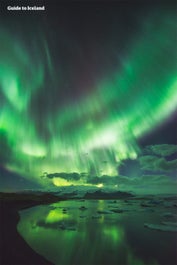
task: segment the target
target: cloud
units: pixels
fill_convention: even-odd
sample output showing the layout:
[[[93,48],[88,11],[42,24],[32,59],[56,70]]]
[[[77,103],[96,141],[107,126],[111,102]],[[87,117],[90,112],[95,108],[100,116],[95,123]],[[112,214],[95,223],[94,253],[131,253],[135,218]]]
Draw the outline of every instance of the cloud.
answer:
[[[157,169],[166,171],[170,171],[177,170],[177,159],[170,161],[165,160],[164,158],[160,158],[156,163]]]
[[[59,173],[55,173],[47,174],[47,177],[51,179],[54,178],[62,178],[68,181],[72,180],[76,181],[80,180],[81,177],[80,174],[75,172],[71,173],[66,173],[63,172]]]
[[[117,176],[110,176],[104,175],[100,177],[94,176],[96,177],[88,177],[87,182],[89,184],[94,184],[92,185],[96,184],[95,185],[102,183],[103,184],[110,185],[114,185],[118,184],[119,177]]]
[[[140,183],[140,177],[133,177],[123,176],[119,175],[121,176],[116,176],[112,177],[110,176],[94,177],[88,178],[87,183],[95,185],[97,185],[101,183],[107,186],[121,185],[125,185],[126,189],[127,187],[128,189],[129,185],[136,185]]]
[[[150,152],[156,155],[165,156],[169,156],[175,153],[177,153],[177,145],[169,144],[161,144],[159,145],[154,145],[148,146],[146,147],[146,151]]]
[[[146,170],[155,170],[155,165],[156,161],[160,158],[155,157],[157,156],[146,155],[144,156],[139,157],[139,161],[141,169]]]
[[[147,155],[139,158],[140,165],[142,170],[160,171],[172,171],[177,170],[177,159],[171,160],[169,161],[162,157],[159,158],[159,157]]]
[[[163,174],[150,174],[146,175],[142,175],[138,177],[132,178],[131,178],[124,176],[120,176],[119,179],[118,186],[121,190],[126,191],[124,190],[129,191],[141,194],[149,194],[172,193],[172,194],[176,193],[177,184],[177,180]]]
[[[176,193],[177,185],[177,180],[173,179],[170,177],[166,175],[144,175],[141,177],[141,181],[138,182],[142,184],[141,185],[134,187],[134,189],[143,193],[154,193],[152,194],[170,193],[174,194]]]
[[[37,190],[42,188],[42,186],[38,183],[35,182],[31,179],[25,179],[24,177],[17,173],[15,173],[5,168],[0,166],[0,191],[7,191],[7,192],[11,191],[30,190]]]
[[[141,181],[145,184],[156,184],[161,185],[163,183],[169,183],[170,181],[170,184],[173,180],[169,177],[166,175],[157,175],[153,174],[155,175],[142,175],[141,177]]]

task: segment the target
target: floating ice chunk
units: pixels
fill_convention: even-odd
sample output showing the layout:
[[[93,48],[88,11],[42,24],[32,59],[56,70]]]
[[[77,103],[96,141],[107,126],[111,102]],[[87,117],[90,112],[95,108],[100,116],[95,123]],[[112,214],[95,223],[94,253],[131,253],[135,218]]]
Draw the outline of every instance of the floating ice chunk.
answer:
[[[176,215],[170,212],[167,212],[161,215],[164,217],[171,218],[176,217]]]
[[[86,215],[81,215],[78,217],[82,218],[86,218]]]
[[[99,214],[100,215],[94,215],[93,214],[92,219],[99,219],[103,216]]]
[[[108,210],[98,210],[97,213],[100,214],[113,214],[113,212]]]
[[[66,230],[67,227],[66,226],[64,222],[62,222],[59,226],[60,229],[62,230]]]
[[[72,231],[76,231],[76,228],[73,226],[67,226],[63,221],[59,226],[60,229],[63,230]]]
[[[173,205],[173,203],[171,202],[164,202],[164,207],[167,208],[171,208]]]
[[[161,223],[165,225],[176,226],[177,228],[177,222],[175,222],[164,221]]]
[[[67,208],[63,208],[62,212],[64,213],[62,214],[67,214],[68,210]]]
[[[107,201],[108,204],[114,204],[118,202],[115,200],[111,201]]]
[[[153,200],[153,199],[148,202],[153,205],[158,205],[163,203],[163,200]]]
[[[111,209],[112,212],[117,213],[122,213],[126,210],[118,209]]]
[[[82,211],[86,210],[88,209],[84,206],[81,206],[79,209]]]
[[[145,227],[156,230],[168,232],[177,232],[177,227],[173,225],[159,224],[155,224],[145,223],[144,226]]]
[[[140,205],[143,207],[150,207],[155,206],[148,203],[141,203]]]
[[[76,227],[67,227],[66,230],[72,231],[76,231]]]

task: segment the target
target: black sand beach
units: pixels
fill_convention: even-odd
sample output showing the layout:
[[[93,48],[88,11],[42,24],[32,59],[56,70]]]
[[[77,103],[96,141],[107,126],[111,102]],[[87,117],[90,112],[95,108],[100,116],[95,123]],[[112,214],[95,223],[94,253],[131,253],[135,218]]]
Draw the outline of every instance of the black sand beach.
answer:
[[[51,263],[33,251],[27,244],[17,231],[17,224],[19,221],[19,216],[18,211],[22,209],[27,208],[39,204],[39,202],[23,200],[7,200],[1,198],[0,205],[0,258],[0,264],[3,265],[51,265]]]

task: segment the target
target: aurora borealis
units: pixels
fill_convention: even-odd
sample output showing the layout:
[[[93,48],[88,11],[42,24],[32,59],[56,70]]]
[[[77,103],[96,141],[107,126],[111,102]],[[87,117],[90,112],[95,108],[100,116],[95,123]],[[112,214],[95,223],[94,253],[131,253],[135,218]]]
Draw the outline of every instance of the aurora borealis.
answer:
[[[97,3],[85,3],[60,4],[57,9],[47,4],[45,13],[27,13],[22,15],[5,12],[1,19],[0,34],[0,144],[0,164],[7,169],[20,174],[26,179],[30,179],[45,188],[56,186],[105,184],[109,182],[105,177],[116,177],[118,185],[121,180],[121,167],[128,160],[138,161],[141,169],[153,171],[148,174],[150,180],[156,170],[162,177],[163,181],[170,178],[174,181],[174,171],[176,167],[176,157],[169,157],[176,152],[174,137],[170,143],[165,142],[165,134],[158,148],[153,141],[151,150],[147,152],[146,143],[142,146],[140,142],[166,123],[175,116],[177,103],[176,46],[176,13],[172,3],[162,5],[148,4],[144,5],[136,2],[132,7],[124,2],[111,4],[108,8],[106,4],[101,5]],[[156,150],[166,144],[167,154]],[[93,181],[95,177],[100,178],[100,183]],[[126,175],[123,181],[129,183],[129,179]],[[140,179],[144,177],[144,172],[140,174]],[[169,134],[175,135],[169,129]],[[159,132],[159,139],[163,136]],[[153,180],[159,177],[155,175]],[[153,160],[153,167],[147,165],[151,165]]]

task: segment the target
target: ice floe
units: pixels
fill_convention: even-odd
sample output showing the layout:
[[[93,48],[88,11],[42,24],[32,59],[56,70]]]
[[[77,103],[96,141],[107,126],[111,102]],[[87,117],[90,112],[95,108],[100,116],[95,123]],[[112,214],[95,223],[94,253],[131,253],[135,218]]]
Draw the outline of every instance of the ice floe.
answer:
[[[174,225],[166,224],[164,224],[169,222],[163,222],[163,224],[156,224],[144,223],[144,227],[145,227],[156,230],[167,232],[177,232],[177,226],[173,224]]]

